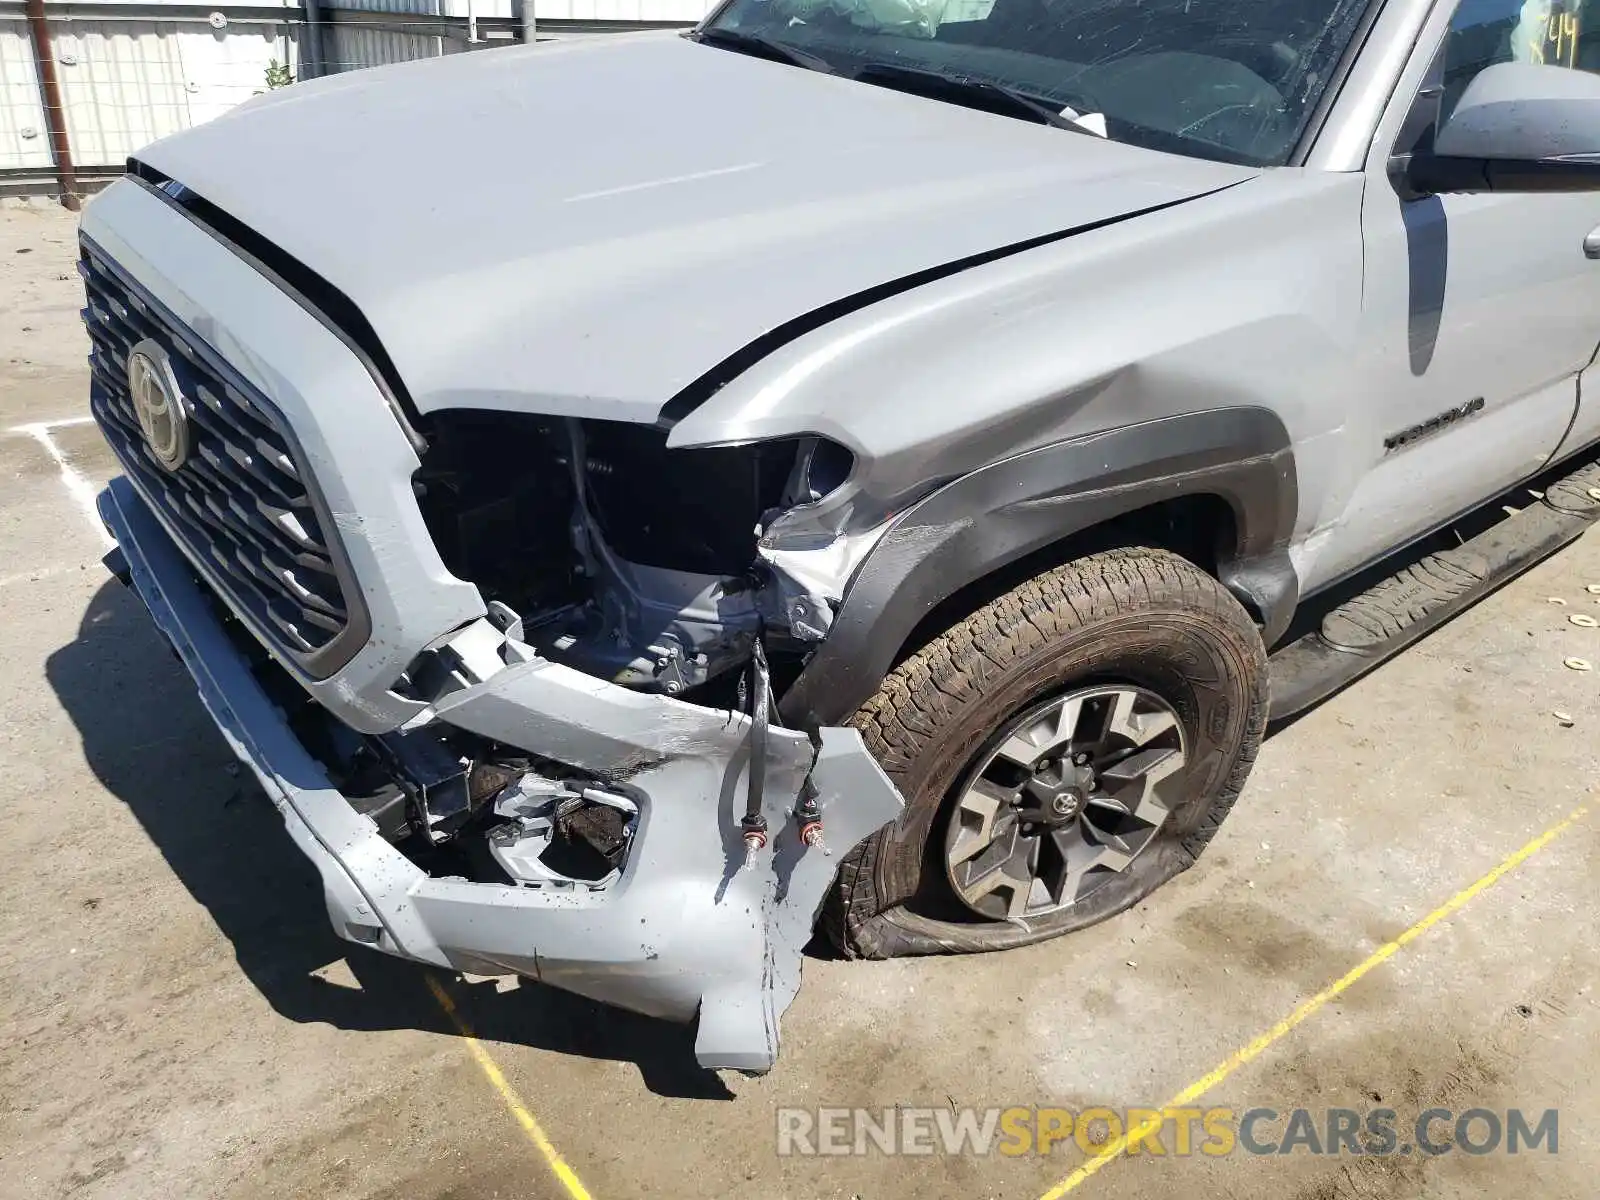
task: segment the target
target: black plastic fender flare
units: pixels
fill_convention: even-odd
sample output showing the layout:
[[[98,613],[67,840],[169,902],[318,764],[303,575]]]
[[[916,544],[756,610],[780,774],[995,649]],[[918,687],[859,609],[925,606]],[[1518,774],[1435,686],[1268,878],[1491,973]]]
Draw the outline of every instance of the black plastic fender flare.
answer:
[[[1298,600],[1298,582],[1287,552],[1299,505],[1292,445],[1281,419],[1268,408],[1230,406],[1116,428],[1046,446],[982,467],[940,488],[898,516],[852,575],[829,633],[782,699],[780,710],[787,724],[807,728],[843,723],[877,689],[920,620],[938,604],[973,582],[1055,542],[1151,505],[1185,496],[1212,495],[1224,500],[1234,513],[1235,543],[1221,550],[1219,580],[1255,614],[1269,648],[1288,627]]]

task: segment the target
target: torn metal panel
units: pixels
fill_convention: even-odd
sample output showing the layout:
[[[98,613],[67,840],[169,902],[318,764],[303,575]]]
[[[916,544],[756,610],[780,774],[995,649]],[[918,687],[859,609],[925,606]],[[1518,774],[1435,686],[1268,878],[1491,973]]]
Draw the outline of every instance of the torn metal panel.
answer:
[[[515,909],[485,902],[485,885],[443,880],[416,899],[421,918],[446,944],[493,948],[474,951],[475,971],[516,971],[580,994],[676,1021],[699,1017],[696,1051],[701,1065],[756,1071],[770,1069],[777,1055],[778,1020],[798,991],[803,950],[842,853],[899,814],[900,798],[852,730],[827,729],[811,776],[827,828],[827,845],[809,848],[800,841],[790,816],[805,769],[790,767],[769,778],[766,814],[776,834],[754,870],[741,870],[745,854],[737,821],[748,782],[744,766],[702,757],[681,757],[630,777],[633,794],[642,795],[640,832],[620,880],[604,893],[552,894],[565,919],[540,925],[535,937]]]
[[[774,594],[769,603],[781,613],[780,623],[787,625],[793,637],[804,642],[819,642],[827,639],[835,613],[857,568],[889,527],[888,521],[858,533],[840,533],[816,546],[814,537],[796,537],[777,525],[763,537],[757,551],[760,560],[771,568],[771,586]]]
[[[713,709],[619,687],[572,668],[540,659],[504,669],[483,684],[450,694],[434,704],[436,718],[484,736],[606,777],[633,778],[644,769],[687,758],[731,760],[748,743],[751,718],[745,714]],[[795,788],[813,758],[812,744],[803,733],[776,728],[769,733],[768,777],[795,774]]]

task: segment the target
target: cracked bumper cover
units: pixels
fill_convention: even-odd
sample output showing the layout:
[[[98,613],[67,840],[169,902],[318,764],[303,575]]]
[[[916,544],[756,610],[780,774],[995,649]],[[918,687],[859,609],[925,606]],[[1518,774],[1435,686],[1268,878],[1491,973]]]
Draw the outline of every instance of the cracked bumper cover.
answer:
[[[512,667],[439,703],[437,718],[582,768],[622,773],[641,802],[640,823],[622,876],[603,892],[545,890],[429,876],[400,853],[336,790],[259,685],[195,581],[186,560],[128,482],[118,478],[99,496],[99,509],[126,558],[132,584],[192,675],[205,706],[236,755],[249,766],[282,816],[289,834],[319,871],[335,932],[352,941],[420,962],[482,974],[518,973],[611,1004],[680,1022],[698,1018],[696,1056],[704,1067],[766,1071],[778,1056],[778,1020],[798,991],[803,947],[842,853],[897,815],[902,801],[852,729],[824,728],[818,753],[802,734],[773,728],[767,744],[766,816],[774,837],[753,870],[740,871],[745,852],[737,822],[745,803],[750,753],[748,718],[633,692],[540,660]],[[791,810],[808,767],[819,796],[829,847],[807,849],[797,838]]]

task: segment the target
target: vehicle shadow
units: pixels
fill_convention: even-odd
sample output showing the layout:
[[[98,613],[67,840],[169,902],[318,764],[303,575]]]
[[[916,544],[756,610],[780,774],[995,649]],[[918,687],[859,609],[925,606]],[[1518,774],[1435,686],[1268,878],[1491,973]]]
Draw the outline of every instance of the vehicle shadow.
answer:
[[[412,1029],[454,1035],[459,1031],[429,990],[425,968],[341,941],[331,932],[318,875],[290,841],[272,804],[234,759],[193,692],[189,679],[133,594],[110,580],[92,599],[74,641],[49,656],[46,676],[78,731],[87,762],[105,788],[127,805],[176,874],[232,944],[239,967],[278,1013],[296,1022],[323,1022],[349,1030]],[[692,1029],[632,1014],[526,981],[503,992],[493,982],[448,982],[444,979],[460,1020],[479,1038],[583,1057],[635,1063],[650,1091],[677,1098],[732,1099],[730,1090],[694,1060]],[[332,981],[315,972],[344,958],[360,988]]]

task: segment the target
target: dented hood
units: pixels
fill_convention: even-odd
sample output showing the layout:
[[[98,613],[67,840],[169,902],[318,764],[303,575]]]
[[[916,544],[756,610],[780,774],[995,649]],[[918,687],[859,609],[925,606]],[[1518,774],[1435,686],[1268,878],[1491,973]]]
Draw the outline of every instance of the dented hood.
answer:
[[[651,422],[673,394],[772,328],[866,291],[964,258],[1204,194],[1251,175],[1249,169],[1170,156],[698,45],[673,34],[650,34],[458,55],[298,84],[147,149],[139,158],[259,233],[332,284],[365,313],[420,411],[466,405]]]

